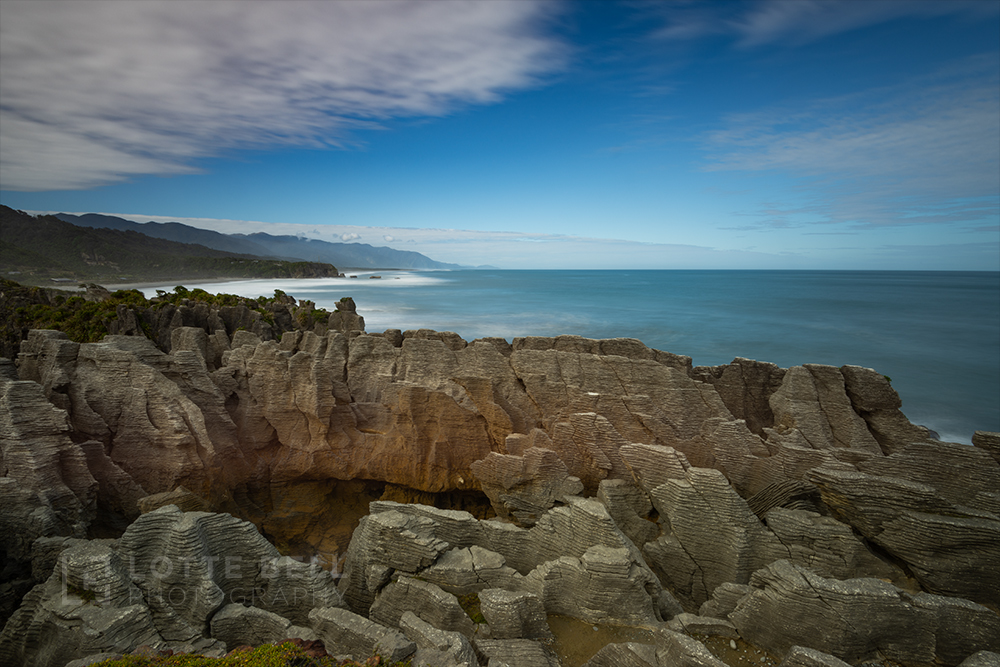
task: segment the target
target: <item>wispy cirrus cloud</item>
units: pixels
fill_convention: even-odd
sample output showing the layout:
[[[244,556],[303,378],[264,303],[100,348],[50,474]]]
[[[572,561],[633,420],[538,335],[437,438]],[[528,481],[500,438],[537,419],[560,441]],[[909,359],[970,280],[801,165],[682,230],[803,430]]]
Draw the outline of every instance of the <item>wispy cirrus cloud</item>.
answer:
[[[82,189],[119,181],[138,174],[173,174],[193,172],[192,160],[235,148],[293,145],[322,147],[351,145],[353,130],[374,126],[390,117],[445,115],[460,105],[493,103],[508,91],[532,85],[562,62],[565,47],[542,32],[556,5],[540,2],[225,2],[121,1],[27,2],[4,0],[0,45],[0,143],[0,188],[14,190]]]
[[[721,3],[702,3],[682,2],[670,3],[659,10],[664,18],[664,25],[656,33],[656,37],[672,40],[691,40],[713,35],[729,35],[738,47],[749,48],[776,43],[793,46],[799,46],[822,38],[903,18],[932,18],[949,15],[963,15],[975,20],[996,16],[1000,9],[996,3],[977,0],[952,0],[948,2],[929,2],[925,0],[871,0],[848,2],[837,0],[765,0]]]
[[[728,116],[721,129],[707,135],[705,145],[710,157],[705,169],[718,171],[781,172],[797,180],[795,205],[786,204],[779,209],[764,204],[754,213],[761,227],[786,227],[793,223],[846,223],[861,226],[938,223],[958,223],[973,228],[1000,216],[1000,73],[991,58],[975,58],[958,67],[891,88],[865,91],[841,98],[816,100],[809,104]]]

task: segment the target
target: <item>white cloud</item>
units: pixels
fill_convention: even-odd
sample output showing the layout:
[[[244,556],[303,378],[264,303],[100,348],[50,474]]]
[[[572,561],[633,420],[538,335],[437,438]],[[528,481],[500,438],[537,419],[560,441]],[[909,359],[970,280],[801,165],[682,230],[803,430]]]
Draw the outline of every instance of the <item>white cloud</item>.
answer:
[[[947,1],[909,0],[764,0],[742,4],[730,3],[668,3],[660,10],[666,23],[655,35],[660,38],[671,40],[690,40],[712,35],[731,35],[739,47],[754,47],[776,43],[797,46],[829,36],[904,18],[933,18],[948,15],[963,15],[974,21],[996,16],[1000,7],[997,3],[978,0],[951,0]]]
[[[341,241],[346,242],[361,239],[360,235],[356,233],[342,233],[340,236]]]
[[[386,234],[384,236],[383,234],[383,239],[387,242],[393,242],[395,239],[392,235]]]
[[[139,175],[192,173],[191,160],[236,148],[284,145],[343,146],[352,144],[351,130],[376,126],[382,118],[443,114],[462,104],[496,102],[505,91],[535,84],[540,75],[560,65],[562,47],[539,32],[554,5],[541,2],[241,2],[103,1],[45,2],[4,0],[0,39],[0,86],[3,102],[0,118],[0,188],[14,190],[85,189]]]
[[[942,223],[979,224],[1000,214],[1000,165],[997,148],[1000,144],[1000,79],[994,62],[971,60],[959,71],[943,72],[890,89],[872,90],[838,99],[825,99],[791,109],[777,108],[750,114],[735,115],[727,119],[725,128],[707,136],[707,148],[712,155],[709,170],[776,171],[797,178],[801,186],[793,199],[801,205],[776,207],[764,204],[753,213],[764,227],[779,227],[811,222],[837,222],[867,225]]]

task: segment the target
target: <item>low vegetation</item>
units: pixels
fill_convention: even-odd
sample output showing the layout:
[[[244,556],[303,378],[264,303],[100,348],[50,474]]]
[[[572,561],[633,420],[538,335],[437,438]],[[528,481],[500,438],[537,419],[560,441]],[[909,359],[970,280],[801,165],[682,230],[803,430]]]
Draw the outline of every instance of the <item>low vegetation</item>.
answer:
[[[128,655],[117,659],[110,659],[97,663],[92,667],[345,667],[409,667],[410,661],[394,662],[375,655],[361,663],[353,660],[340,661],[331,656],[313,657],[304,649],[290,642],[286,642],[276,645],[263,645],[253,648],[237,649],[220,658],[211,658],[194,654],[182,654],[167,656]]]
[[[169,305],[178,306],[183,303],[204,302],[215,308],[243,306],[260,314],[262,319],[275,326],[274,313],[276,303],[291,306],[294,313],[294,324],[303,329],[308,329],[329,319],[331,313],[304,300],[295,306],[295,299],[276,289],[274,296],[254,299],[226,293],[213,294],[199,288],[193,289],[177,286],[170,293],[159,289],[156,296],[148,300],[140,290],[130,289],[111,292],[95,284],[82,284],[83,291],[76,292],[24,285],[0,277],[0,356],[16,358],[20,342],[31,329],[54,329],[64,332],[71,340],[82,343],[97,342],[110,332],[111,323],[119,319],[122,309],[131,310],[146,336],[153,338],[149,323],[156,320],[156,313]]]

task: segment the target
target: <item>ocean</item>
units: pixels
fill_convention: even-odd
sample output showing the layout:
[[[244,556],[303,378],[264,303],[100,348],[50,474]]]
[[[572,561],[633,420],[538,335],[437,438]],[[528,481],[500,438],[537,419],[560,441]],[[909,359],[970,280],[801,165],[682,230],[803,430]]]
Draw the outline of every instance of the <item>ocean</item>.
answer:
[[[908,418],[937,432],[944,441],[970,443],[974,430],[1000,431],[1000,272],[579,270],[356,271],[357,279],[265,280],[188,284],[184,286],[247,296],[273,295],[275,288],[329,309],[343,296],[353,296],[370,332],[424,328],[456,332],[467,340],[483,337],[549,336],[575,334],[591,338],[631,337],[655,348],[692,357],[695,365],[719,365],[740,357],[772,362],[784,367],[808,363],[868,366],[891,378]],[[147,297],[174,285],[143,287]]]

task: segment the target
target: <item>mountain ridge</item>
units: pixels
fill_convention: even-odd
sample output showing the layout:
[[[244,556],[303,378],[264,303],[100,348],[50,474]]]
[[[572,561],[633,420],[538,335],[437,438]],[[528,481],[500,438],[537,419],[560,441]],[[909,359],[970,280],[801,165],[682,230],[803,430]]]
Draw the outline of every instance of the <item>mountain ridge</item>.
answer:
[[[361,243],[337,243],[288,235],[274,235],[263,232],[248,234],[228,234],[199,228],[177,222],[160,223],[154,222],[140,223],[123,218],[92,213],[81,215],[58,213],[54,217],[80,226],[137,231],[152,237],[188,243],[196,243],[215,249],[286,260],[327,262],[343,268],[368,269],[451,269],[465,268],[460,265],[436,261],[420,253]]]
[[[113,283],[158,280],[182,280],[226,277],[233,278],[295,278],[336,277],[340,274],[335,266],[326,262],[287,261],[214,249],[199,244],[185,243],[152,237],[129,228],[117,229],[81,227],[53,216],[35,216],[0,205],[0,266],[6,276],[17,276],[20,282],[41,281],[46,282],[101,281]]]

